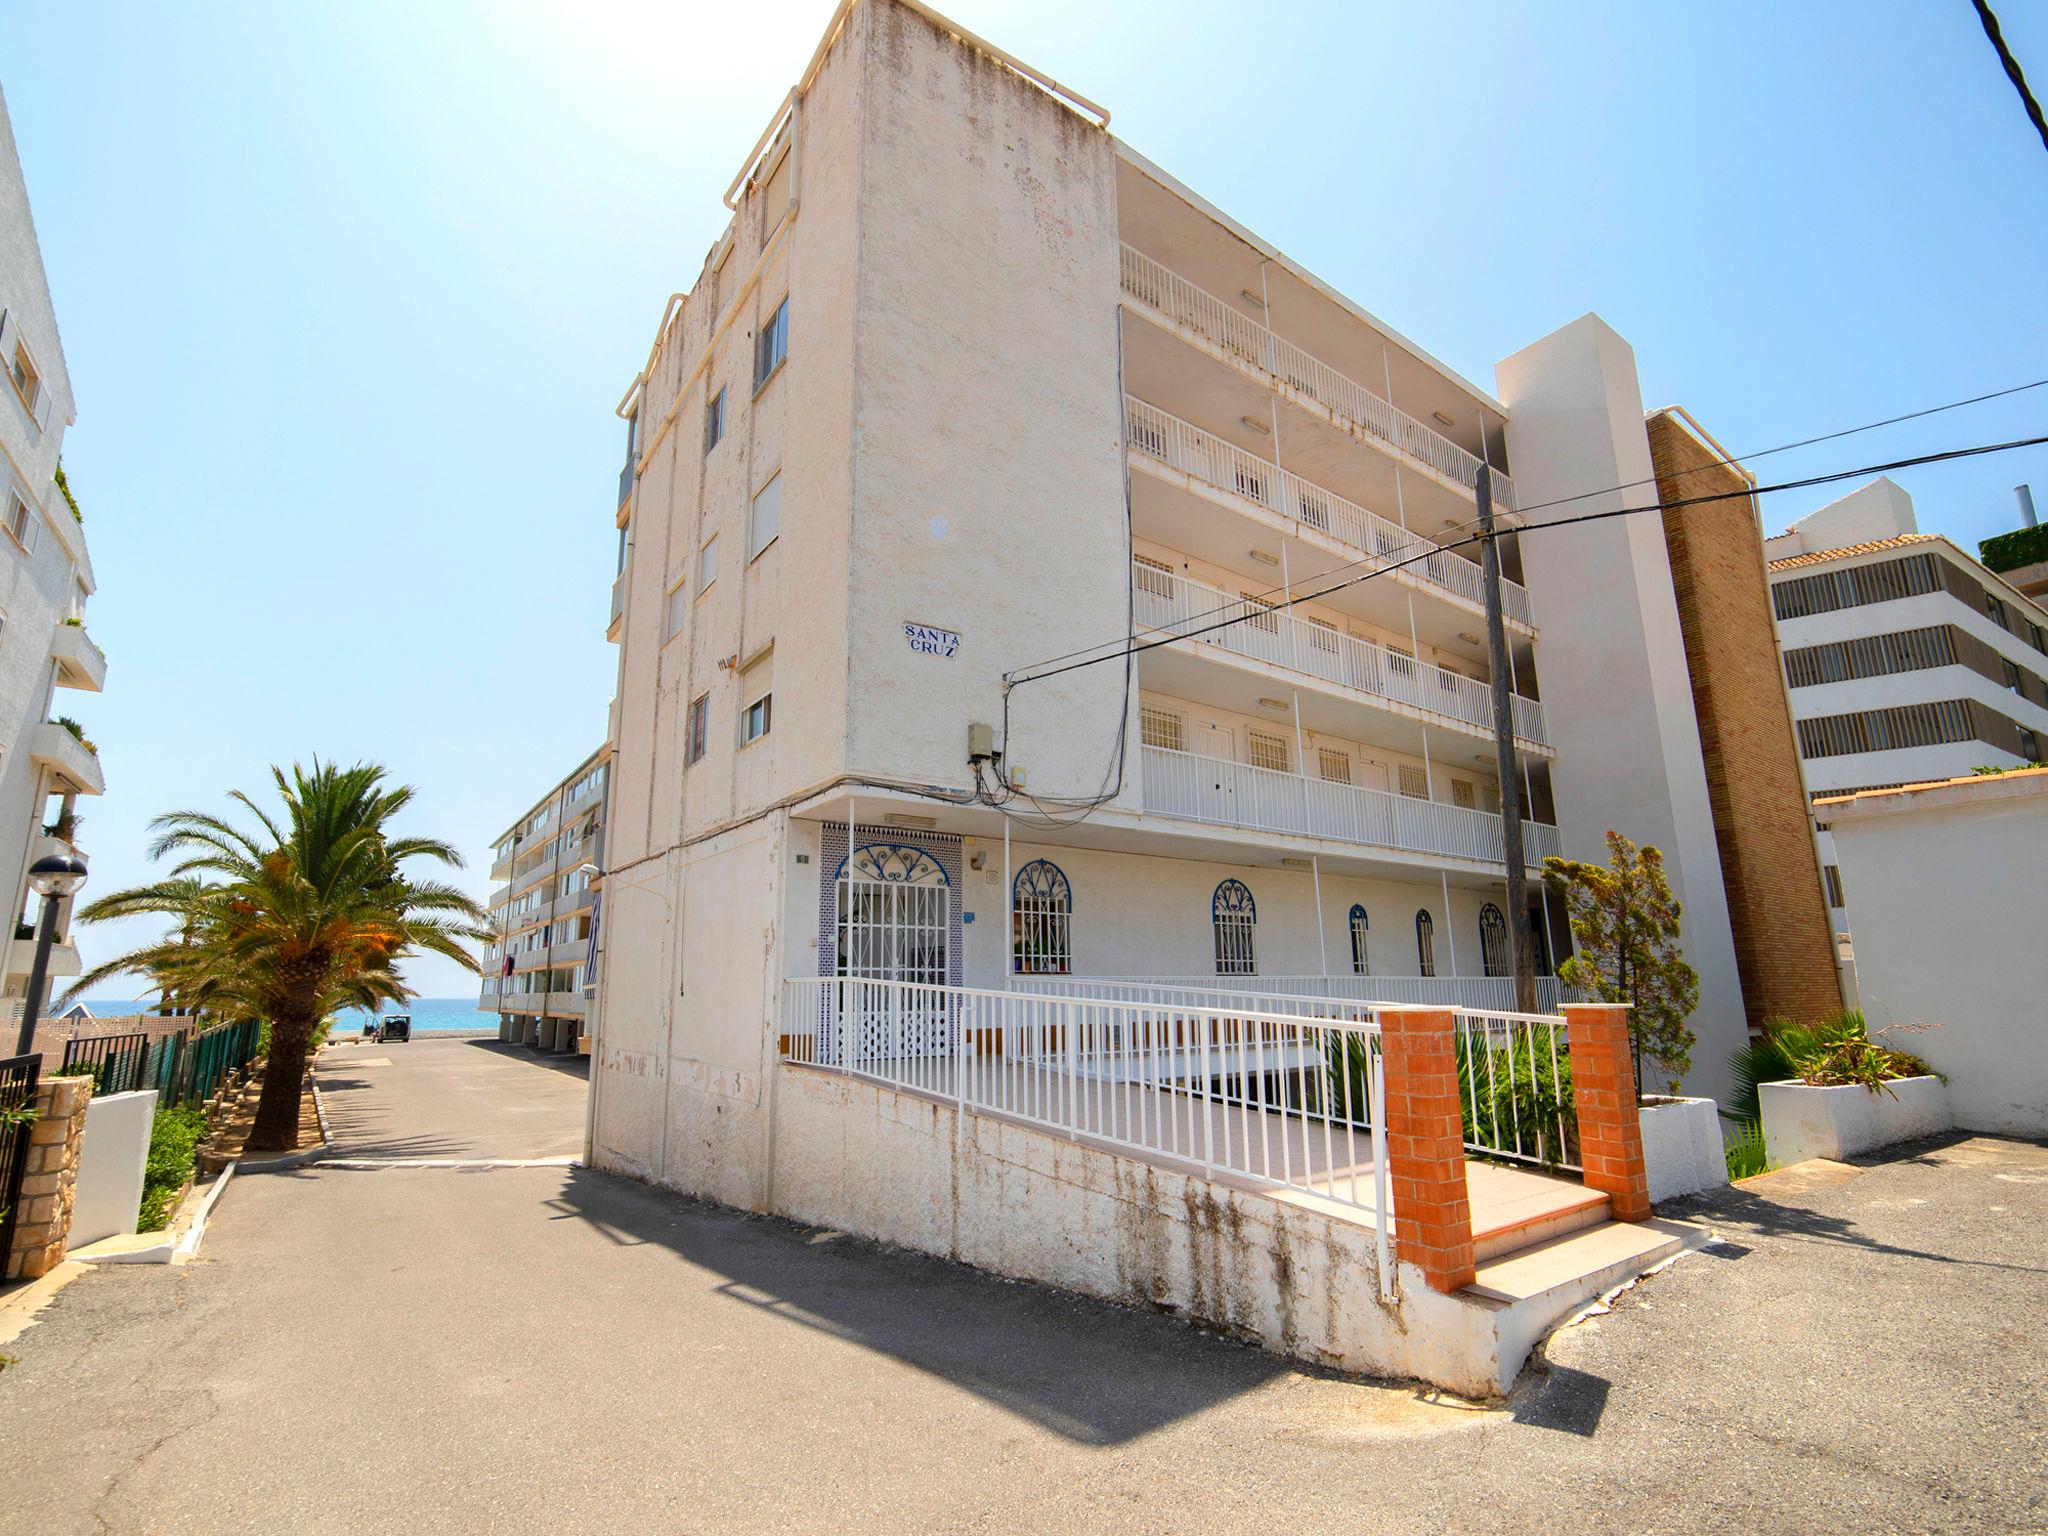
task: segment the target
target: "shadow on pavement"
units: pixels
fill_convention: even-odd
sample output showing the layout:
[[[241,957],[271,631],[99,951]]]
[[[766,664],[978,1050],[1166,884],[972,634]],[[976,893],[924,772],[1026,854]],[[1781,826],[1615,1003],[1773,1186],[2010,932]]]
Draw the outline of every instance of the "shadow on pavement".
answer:
[[[1246,1346],[1198,1334],[1179,1321],[1081,1298],[1032,1283],[1007,1281],[961,1265],[766,1216],[747,1215],[605,1173],[576,1168],[551,1203],[560,1219],[588,1221],[616,1244],[660,1246],[692,1265],[724,1277],[716,1292],[760,1313],[884,1354],[933,1375],[1079,1444],[1121,1445],[1287,1375],[1311,1373]]]
[[[470,1039],[460,1042],[468,1047],[502,1057],[541,1067],[585,1081],[589,1079],[589,1057],[571,1053],[545,1053],[526,1045],[489,1039]]]

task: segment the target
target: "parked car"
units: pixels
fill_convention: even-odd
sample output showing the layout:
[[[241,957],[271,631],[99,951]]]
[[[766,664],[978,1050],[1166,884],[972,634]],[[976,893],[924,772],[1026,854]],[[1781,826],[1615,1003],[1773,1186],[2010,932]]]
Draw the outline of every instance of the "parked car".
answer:
[[[390,1014],[383,1016],[379,1026],[377,1038],[381,1042],[399,1041],[409,1043],[411,1030],[410,1016],[406,1014]]]

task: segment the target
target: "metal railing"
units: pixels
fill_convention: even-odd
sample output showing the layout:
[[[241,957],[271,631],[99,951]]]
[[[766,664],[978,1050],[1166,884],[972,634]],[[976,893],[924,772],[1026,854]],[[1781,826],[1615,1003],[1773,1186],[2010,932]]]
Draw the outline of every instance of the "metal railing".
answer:
[[[1124,292],[1174,323],[1197,334],[1235,362],[1308,397],[1446,479],[1471,491],[1476,485],[1480,459],[1379,396],[1141,252],[1126,244],[1122,247],[1121,284]],[[1513,482],[1497,468],[1492,472],[1495,506],[1512,512],[1516,504]]]
[[[1012,976],[1011,990],[1136,1002],[1170,1002],[1186,996],[1218,1007],[1230,1002],[1288,1013],[1316,1012],[1315,1003],[1330,1002],[1353,1005],[1426,1005],[1506,1015],[1516,1006],[1513,977],[1257,974],[1238,976]],[[1537,1007],[1549,1014],[1563,1003],[1563,986],[1556,976],[1535,977]]]
[[[1478,563],[1413,534],[1394,521],[1308,481],[1148,403],[1125,396],[1127,446],[1217,489],[1231,493],[1370,556],[1378,568],[1399,565],[1394,578],[1439,590],[1468,604],[1484,608],[1482,574]],[[1527,588],[1503,577],[1502,602],[1505,617],[1526,627],[1534,627]]]
[[[845,977],[790,978],[783,989],[781,1032],[784,1058],[952,1102],[962,1111],[997,1114],[1053,1131],[1234,1174],[1256,1183],[1299,1190],[1366,1212],[1377,1233],[1382,1286],[1390,1286],[1383,1093],[1375,1026],[1365,1010],[1325,1005],[1321,1016],[1249,1008],[1241,997],[1213,1007],[1199,1001],[1127,1002]]]
[[[1251,830],[1320,837],[1374,847],[1501,864],[1504,846],[1501,819],[1497,814],[1164,748],[1143,747],[1142,805],[1147,813]],[[1532,864],[1561,851],[1556,826],[1527,820],[1523,823],[1525,859]]]
[[[32,1118],[22,1118],[15,1124],[16,1112],[35,1109],[42,1057],[33,1052],[0,1060],[0,1111],[10,1112],[7,1118],[0,1118],[0,1279],[4,1279],[4,1271],[20,1214],[22,1185],[30,1155]]]
[[[1455,1050],[1467,1149],[1498,1158],[1575,1171],[1582,1170],[1566,1021],[1557,1016],[1457,1010]]]
[[[1170,632],[1203,631],[1190,640],[1424,711],[1491,736],[1493,718],[1491,685],[1282,609],[1272,609],[1259,599],[1234,598],[1217,589],[1141,561],[1134,563],[1134,606],[1137,625]],[[1517,737],[1532,748],[1548,746],[1542,704],[1519,695],[1510,695]]]
[[[93,1092],[95,1097],[137,1090],[147,1085],[152,1043],[148,1033],[135,1032],[111,1035],[73,1038],[66,1042],[61,1061],[61,1075],[89,1075],[94,1079]]]

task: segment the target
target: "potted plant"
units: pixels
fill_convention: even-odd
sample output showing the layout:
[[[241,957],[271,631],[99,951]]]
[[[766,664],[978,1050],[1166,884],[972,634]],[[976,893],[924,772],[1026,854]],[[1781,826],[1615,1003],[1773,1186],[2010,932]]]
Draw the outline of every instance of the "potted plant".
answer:
[[[1686,1021],[1699,1002],[1698,976],[1679,951],[1682,908],[1670,889],[1660,851],[1608,831],[1609,866],[1552,857],[1545,860],[1545,879],[1565,896],[1575,953],[1559,967],[1560,980],[1583,996],[1627,1004],[1643,1151],[1651,1201],[1667,1200],[1727,1182],[1727,1167],[1715,1101],[1679,1093],[1696,1037]],[[1666,1092],[1644,1092],[1645,1062],[1663,1076]]]
[[[1884,1042],[1885,1030],[1872,1037],[1861,1011],[1846,1010],[1807,1026],[1776,1018],[1765,1023],[1760,1039],[1736,1054],[1732,1064],[1739,1082],[1756,1087],[1756,1110],[1770,1158],[1779,1165],[1814,1158],[1840,1159],[1946,1130],[1951,1126],[1944,1079],[1918,1056]]]

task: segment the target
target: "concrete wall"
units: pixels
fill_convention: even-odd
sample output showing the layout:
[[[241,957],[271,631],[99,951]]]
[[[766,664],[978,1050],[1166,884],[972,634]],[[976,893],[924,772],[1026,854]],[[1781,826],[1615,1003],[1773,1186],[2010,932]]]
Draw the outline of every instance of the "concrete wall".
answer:
[[[1720,1099],[1727,1091],[1726,1057],[1746,1038],[1744,1006],[1670,564],[1659,519],[1650,513],[1525,535],[1519,540],[1528,583],[1540,606],[1542,689],[1550,730],[1560,755],[1554,790],[1563,845],[1574,857],[1604,859],[1604,834],[1610,828],[1663,851],[1673,891],[1684,907],[1684,947],[1700,978],[1700,1006],[1690,1022],[1697,1037],[1687,1090]],[[1500,363],[1500,397],[1509,408],[1510,462],[1524,506],[1583,497],[1532,515],[1530,522],[1648,503],[1654,474],[1632,349],[1597,316],[1587,315]]]
[[[84,1139],[81,1149],[68,1244],[73,1250],[109,1236],[136,1231],[151,1132],[158,1096],[155,1091],[138,1091],[92,1099],[88,1107]]]
[[[1403,1264],[1398,1303],[1382,1303],[1372,1231],[1280,1200],[1144,1164],[981,1115],[956,1125],[954,1108],[816,1070],[783,1067],[778,1085],[774,1208],[785,1215],[1090,1295],[1171,1312],[1259,1341],[1275,1351],[1347,1371],[1426,1378],[1476,1397],[1500,1391],[1502,1370],[1493,1312],[1480,1303],[1437,1294]]]
[[[1957,1125],[1970,1129],[2048,1138],[2048,1025],[2042,1009],[2048,994],[2048,950],[2042,945],[2041,871],[2048,866],[2048,769],[1994,777],[1955,787],[1869,796],[1821,809],[1832,825],[1855,942],[1857,981],[1871,1029],[1907,1025],[1940,1026],[1895,1034],[1894,1043],[1921,1056],[1950,1078],[1948,1099]]]

